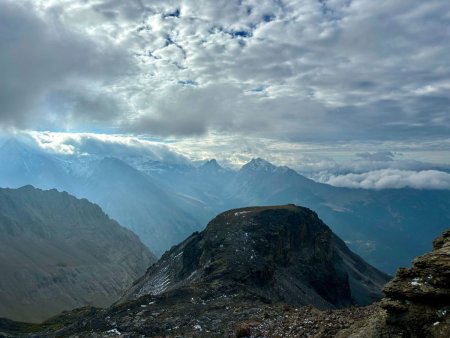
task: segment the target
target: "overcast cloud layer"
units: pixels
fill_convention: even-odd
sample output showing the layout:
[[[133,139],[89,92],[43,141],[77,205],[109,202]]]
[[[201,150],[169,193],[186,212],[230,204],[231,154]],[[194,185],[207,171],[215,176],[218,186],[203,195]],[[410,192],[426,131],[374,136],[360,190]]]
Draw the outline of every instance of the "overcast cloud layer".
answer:
[[[153,1],[137,0],[124,1],[112,0],[81,1],[69,0],[0,0],[0,119],[2,125],[22,129],[97,131],[148,134],[164,137],[201,135],[212,132],[242,134],[296,142],[305,141],[334,142],[338,140],[441,140],[450,136],[450,43],[450,3],[441,0],[329,1],[293,0]]]

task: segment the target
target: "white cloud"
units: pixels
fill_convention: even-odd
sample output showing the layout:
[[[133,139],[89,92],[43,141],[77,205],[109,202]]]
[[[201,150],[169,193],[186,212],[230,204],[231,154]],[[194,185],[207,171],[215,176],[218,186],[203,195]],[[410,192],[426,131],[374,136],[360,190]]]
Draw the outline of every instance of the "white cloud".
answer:
[[[445,172],[434,170],[413,171],[407,170],[383,169],[357,174],[353,173],[337,176],[331,176],[323,182],[329,184],[340,187],[371,189],[377,190],[390,188],[395,189],[408,187],[416,189],[450,189],[450,174]]]
[[[390,151],[380,151],[372,153],[367,152],[363,153],[357,153],[356,156],[357,156],[368,161],[381,162],[388,162],[392,161],[395,155],[395,154]]]
[[[181,163],[187,163],[189,160],[182,155],[170,149],[169,146],[159,141],[148,140],[144,138],[140,138],[133,136],[108,134],[78,133],[44,132],[29,131],[21,133],[22,137],[31,138],[37,146],[46,151],[62,155],[82,155],[87,154],[102,157],[112,156],[113,157],[124,158],[134,156],[143,156],[151,160]]]
[[[135,67],[123,49],[91,37],[64,24],[52,13],[40,15],[33,9],[33,3],[26,1],[18,1],[0,0],[0,85],[0,121],[2,127],[11,126],[22,128],[56,127],[60,129],[72,128],[81,122],[85,124],[86,120],[90,120],[92,124],[109,122],[117,118],[122,111],[117,91],[111,91],[111,83],[120,83],[120,79]]]
[[[12,63],[4,56],[2,67],[17,75],[29,61],[26,55],[38,62],[36,69],[42,69],[45,74],[27,74],[18,91],[5,80],[4,86],[15,94],[7,96],[11,111],[20,112],[2,115],[3,123],[53,130],[92,130],[92,124],[107,132],[130,132],[164,136],[206,135],[220,132],[298,142],[378,141],[406,139],[423,141],[444,139],[450,132],[448,82],[450,68],[447,25],[449,5],[443,0],[409,1],[334,0],[326,1],[225,0],[201,2],[193,0],[150,1],[132,0],[128,1],[110,0],[85,1],[73,0],[0,0],[1,7],[26,6],[28,14],[15,10],[17,21],[12,26],[21,28],[23,33],[12,40],[24,50]],[[27,29],[27,22],[40,22],[33,35]],[[4,41],[0,41],[0,50],[13,50]],[[13,32],[0,23],[0,32]],[[58,72],[52,72],[52,65],[61,65]],[[68,39],[55,40],[55,32]],[[72,54],[83,60],[75,64]],[[67,41],[61,48],[55,41]]]

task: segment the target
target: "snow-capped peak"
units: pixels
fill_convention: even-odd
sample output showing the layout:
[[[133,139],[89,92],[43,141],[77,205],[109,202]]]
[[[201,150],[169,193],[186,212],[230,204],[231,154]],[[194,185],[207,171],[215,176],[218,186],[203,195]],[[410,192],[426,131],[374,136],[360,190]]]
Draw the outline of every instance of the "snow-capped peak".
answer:
[[[246,171],[250,170],[254,171],[254,170],[271,172],[275,170],[277,166],[275,166],[269,162],[261,158],[254,158],[249,162],[242,167],[241,170],[245,170]]]

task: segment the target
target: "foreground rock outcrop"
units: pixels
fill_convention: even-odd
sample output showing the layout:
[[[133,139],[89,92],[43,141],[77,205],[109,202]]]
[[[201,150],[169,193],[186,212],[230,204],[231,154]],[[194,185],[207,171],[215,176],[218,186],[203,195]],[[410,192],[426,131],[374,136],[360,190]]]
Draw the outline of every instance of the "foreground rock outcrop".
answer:
[[[337,337],[370,337],[374,338],[383,337],[437,338],[445,338],[450,337],[450,230],[447,230],[433,242],[433,251],[417,258],[413,262],[412,267],[399,269],[394,279],[387,283],[383,290],[386,296],[380,304],[385,311],[378,311],[367,319],[360,321],[350,328],[341,332]]]
[[[450,229],[433,242],[433,251],[415,259],[411,268],[405,268],[399,269],[394,279],[385,286],[384,291],[387,297],[383,301],[381,306],[387,310],[387,328],[392,327],[394,331],[398,330],[412,337],[450,337]]]

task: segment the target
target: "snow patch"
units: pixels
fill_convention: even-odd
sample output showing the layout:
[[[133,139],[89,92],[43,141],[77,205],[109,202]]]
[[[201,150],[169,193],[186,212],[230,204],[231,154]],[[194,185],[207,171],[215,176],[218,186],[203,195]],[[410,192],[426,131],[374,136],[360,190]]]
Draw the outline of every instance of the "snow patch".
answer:
[[[149,294],[152,295],[156,295],[160,294],[165,291],[170,283],[170,279],[168,273],[168,265],[155,273],[145,284],[139,291],[137,295],[138,297]]]
[[[186,279],[191,280],[197,272],[195,269],[188,277],[188,278]]]
[[[413,279],[410,284],[413,286],[419,286],[423,284],[421,283],[420,282],[421,279],[418,277],[417,277]]]
[[[107,331],[106,330],[106,334],[111,335],[119,335],[120,337],[121,333],[115,328]]]
[[[237,216],[246,214],[250,212],[251,211],[241,211],[239,212],[235,212],[234,215]]]

